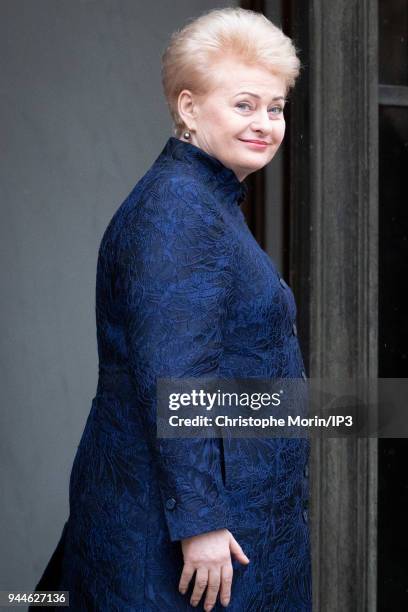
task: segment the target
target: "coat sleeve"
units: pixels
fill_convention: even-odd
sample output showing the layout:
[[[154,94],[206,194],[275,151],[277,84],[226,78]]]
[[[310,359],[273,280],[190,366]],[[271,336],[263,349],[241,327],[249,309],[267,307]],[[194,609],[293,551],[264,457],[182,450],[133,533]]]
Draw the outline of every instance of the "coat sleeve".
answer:
[[[177,184],[158,187],[140,202],[136,213],[128,220],[124,255],[122,259],[122,280],[125,293],[128,357],[135,388],[137,403],[156,465],[162,502],[171,541],[177,540],[228,526],[228,509],[222,472],[222,440],[214,438],[198,438],[158,439],[156,429],[157,377],[191,378],[205,376],[217,379],[223,353],[223,337],[231,278],[229,247],[225,233],[225,224],[219,212],[201,200],[194,188]]]

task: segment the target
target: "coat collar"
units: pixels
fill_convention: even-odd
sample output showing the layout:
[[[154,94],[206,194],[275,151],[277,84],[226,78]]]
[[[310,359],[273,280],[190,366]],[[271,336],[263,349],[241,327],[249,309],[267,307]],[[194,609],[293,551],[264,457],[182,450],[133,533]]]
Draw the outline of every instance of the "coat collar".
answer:
[[[223,196],[234,201],[239,206],[245,198],[248,192],[248,188],[244,181],[240,182],[233,170],[223,165],[221,161],[207,153],[201,148],[172,136],[168,140],[161,154],[186,163],[192,168],[203,178],[205,182]]]

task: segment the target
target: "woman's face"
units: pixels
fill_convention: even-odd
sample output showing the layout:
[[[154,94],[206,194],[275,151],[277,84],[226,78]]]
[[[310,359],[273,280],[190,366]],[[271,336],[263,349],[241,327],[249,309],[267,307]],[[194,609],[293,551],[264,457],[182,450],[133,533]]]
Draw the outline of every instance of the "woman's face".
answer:
[[[285,121],[283,113],[286,82],[283,77],[272,74],[261,66],[252,67],[230,59],[224,59],[216,66],[216,77],[219,84],[214,90],[204,96],[198,96],[185,89],[179,95],[179,112],[191,130],[191,142],[219,160],[227,167],[233,170],[240,181],[253,172],[267,165],[275,155],[283,139],[285,131]],[[253,144],[253,140],[267,143],[262,145]]]

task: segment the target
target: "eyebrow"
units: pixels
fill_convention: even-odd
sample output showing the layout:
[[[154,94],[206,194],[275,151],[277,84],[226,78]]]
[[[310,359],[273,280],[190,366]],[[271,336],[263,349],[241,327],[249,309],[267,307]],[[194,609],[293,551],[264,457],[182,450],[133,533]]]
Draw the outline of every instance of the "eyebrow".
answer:
[[[242,94],[249,95],[258,99],[259,99],[262,97],[257,94],[249,92],[243,91],[244,92],[240,92],[233,97],[237,97],[239,95],[244,95]],[[281,100],[286,101],[286,98],[282,96],[277,96],[271,99],[274,101]]]

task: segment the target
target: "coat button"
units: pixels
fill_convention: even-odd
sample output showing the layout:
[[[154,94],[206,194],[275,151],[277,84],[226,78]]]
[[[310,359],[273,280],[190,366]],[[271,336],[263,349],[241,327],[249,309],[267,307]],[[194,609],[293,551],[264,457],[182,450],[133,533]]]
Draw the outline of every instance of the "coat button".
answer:
[[[175,508],[176,504],[176,500],[173,498],[168,498],[165,503],[165,505],[168,510],[171,510]]]
[[[306,373],[303,369],[301,373],[302,378],[306,381],[307,379]]]
[[[293,335],[297,336],[297,330],[296,323],[293,323],[292,328]]]
[[[304,477],[306,477],[306,479],[309,475],[309,468],[307,464],[304,468]]]
[[[308,513],[307,509],[303,509],[302,514],[303,520],[306,524],[307,523],[308,517]]]

